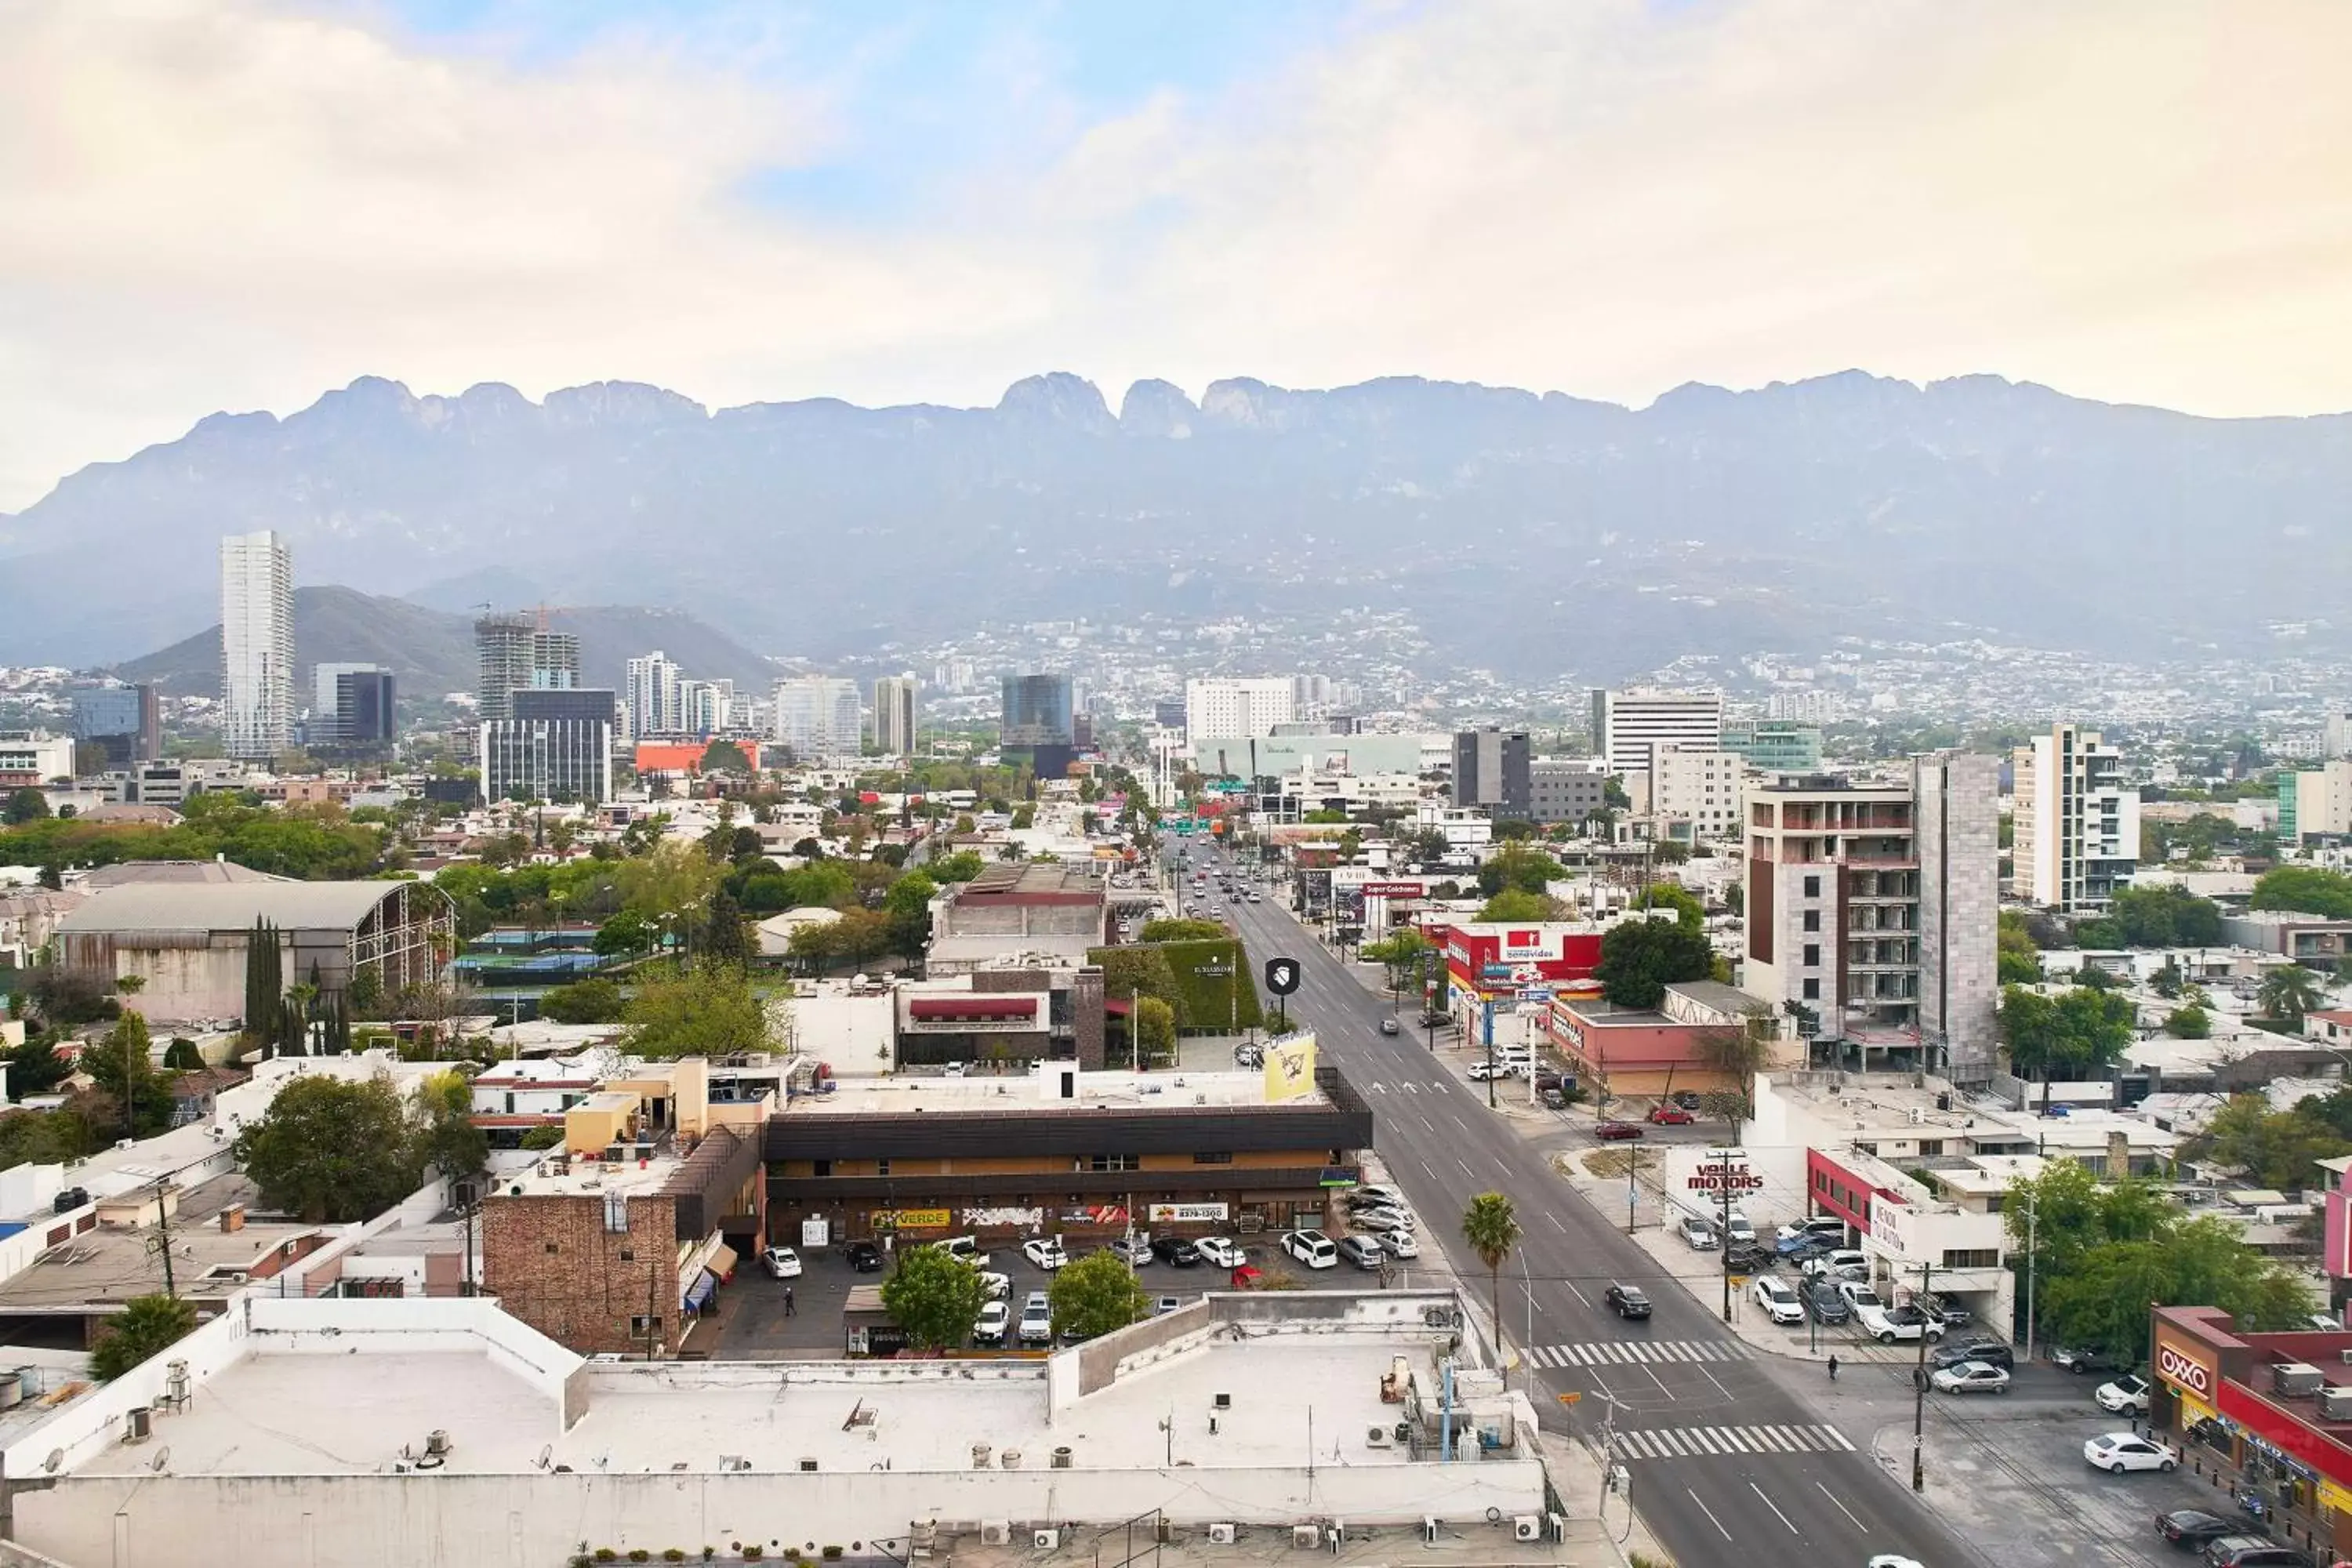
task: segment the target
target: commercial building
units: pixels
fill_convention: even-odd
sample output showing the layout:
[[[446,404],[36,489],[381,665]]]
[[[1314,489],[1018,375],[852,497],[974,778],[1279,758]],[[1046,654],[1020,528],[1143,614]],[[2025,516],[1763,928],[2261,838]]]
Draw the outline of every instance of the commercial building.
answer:
[[[2280,773],[2277,782],[2277,835],[2284,842],[2299,843],[2308,838],[2352,836],[2352,760],[2332,757],[2318,769]]]
[[[1496,819],[1527,818],[1533,815],[1530,738],[1525,731],[1507,731],[1492,728],[1457,732],[1454,737],[1450,802],[1457,808],[1480,807]]]
[[[1634,796],[1635,809],[1674,825],[1666,837],[1706,840],[1738,837],[1743,828],[1742,793],[1747,764],[1740,755],[1726,749],[1701,749],[1662,742],[1652,747],[1652,764],[1646,773],[1647,800]]]
[[[1268,1049],[1277,1061],[1264,1072],[1088,1073],[1067,1062],[1043,1062],[1025,1077],[918,1078],[844,1081],[835,1094],[798,1098],[766,1128],[771,1233],[780,1240],[897,1237],[900,1243],[967,1233],[997,1242],[1049,1233],[1076,1244],[1140,1230],[1250,1236],[1331,1222],[1337,1193],[1360,1180],[1361,1152],[1373,1145],[1373,1113],[1334,1068],[1315,1066],[1312,1036]],[[1276,1068],[1295,1057],[1308,1071],[1297,1080]]]
[[[1719,692],[1693,692],[1637,689],[1625,690],[1593,689],[1591,694],[1593,745],[1612,773],[1623,773],[1645,770],[1651,765],[1651,748],[1661,743],[1709,751],[1721,748],[1724,701]]]
[[[2100,733],[2062,722],[2015,752],[2014,862],[2019,893],[2034,903],[2064,913],[2103,911],[2136,869],[2139,846],[2138,790],[2125,784],[2121,752],[2103,743]]]
[[[625,686],[620,697],[627,705],[631,718],[632,738],[685,733],[681,667],[658,649],[627,659],[625,668]]]
[[[1937,752],[1915,758],[1903,777],[1874,781],[1783,774],[1748,790],[1744,893],[1747,944],[1741,987],[1799,1017],[1803,1033],[1848,1042],[1864,1051],[1895,1051],[1970,1084],[1990,1078],[1996,1048],[1997,764],[1991,757]]]
[[[222,637],[222,719],[224,748],[230,758],[268,762],[288,749],[292,732],[294,663],[290,554],[274,531],[223,537],[220,546]]]
[[[1292,722],[1297,711],[1294,681],[1288,678],[1214,678],[1188,679],[1185,693],[1187,735],[1261,738],[1273,734],[1276,725]]]
[[[877,678],[874,687],[874,740],[877,750],[887,756],[909,756],[915,752],[918,734],[917,715],[918,680],[911,675]]]
[[[79,688],[72,692],[74,739],[104,747],[110,766],[122,767],[160,759],[162,752],[161,703],[153,685],[142,684]]]
[[[1163,729],[1175,730],[1183,728],[1186,719],[1186,705],[1181,698],[1156,699],[1153,703],[1152,716],[1155,726]]]
[[[2352,953],[2352,921],[2318,915],[2279,910],[2250,910],[2242,913],[2224,914],[2222,925],[2223,939],[2235,946],[2284,956],[2304,966],[2327,972]]]
[[[581,685],[581,657],[577,636],[549,631],[542,620],[527,615],[507,614],[478,617],[474,628],[478,665],[478,719],[488,721],[510,717],[509,694],[520,689],[565,689]]]
[[[313,701],[308,733],[311,748],[383,751],[396,739],[396,679],[391,671],[374,664],[322,662],[314,668]]]
[[[38,731],[0,731],[0,788],[37,787],[71,779],[75,776],[74,742],[70,737],[52,736]]]
[[[1077,749],[1073,681],[1066,674],[1042,672],[1003,676],[1000,684],[1000,750],[1006,754],[1027,758],[1039,780],[1065,778]]]
[[[847,679],[810,676],[791,678],[777,682],[774,691],[774,738],[803,763],[825,758],[856,757],[862,751],[863,727],[857,684]]]
[[[249,940],[258,920],[277,927],[282,955],[281,973],[288,986],[317,981],[325,993],[339,994],[364,972],[383,995],[435,981],[454,949],[455,909],[447,896],[427,883],[405,881],[312,882],[260,880],[221,882],[142,881],[110,887],[93,896],[58,924],[58,962],[65,967],[143,980],[139,1007],[156,1024],[242,1019]]]
[[[961,1064],[981,1072],[1019,1070],[1050,1058],[1074,1061],[1087,1071],[1106,1066],[1106,1004],[1103,972],[1097,966],[1024,967],[1016,962],[948,977],[901,984],[893,993],[893,1061],[901,1068]]]
[[[1658,1008],[1623,1008],[1612,1005],[1590,985],[1554,993],[1546,1008],[1540,1026],[1570,1071],[1605,1098],[1662,1100],[1681,1090],[1703,1093],[1738,1089],[1738,1083],[1707,1062],[1713,1037],[1727,1030],[1756,1033],[1775,1043],[1774,1068],[1799,1065],[1804,1052],[1788,1019],[1746,992],[1709,981],[1669,984]]]
[[[707,738],[736,724],[736,700],[733,680],[725,678],[709,680],[684,679],[678,682],[679,733]]]
[[[1528,763],[1529,815],[1538,823],[1580,823],[1605,808],[1609,773],[1596,759],[1534,758]]]
[[[614,694],[607,689],[517,690],[509,695],[509,718],[482,722],[478,728],[480,780],[484,799],[605,804],[613,799],[612,757],[616,739]]]
[[[1721,748],[1738,753],[1757,772],[1812,773],[1822,771],[1823,733],[1819,726],[1783,719],[1726,722],[1723,728]]]
[[[1034,863],[989,866],[969,883],[950,886],[932,903],[932,936],[925,959],[929,974],[961,973],[1024,957],[1040,960],[1048,967],[1076,967],[1087,963],[1088,952],[1109,942],[1112,931],[1109,887],[1091,867]]]

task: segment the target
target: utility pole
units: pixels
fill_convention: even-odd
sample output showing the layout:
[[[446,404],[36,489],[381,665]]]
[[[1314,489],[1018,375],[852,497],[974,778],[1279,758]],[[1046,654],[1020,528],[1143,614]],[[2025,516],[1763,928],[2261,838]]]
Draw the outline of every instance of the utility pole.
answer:
[[[2025,1350],[2027,1361],[2031,1361],[2034,1353],[2035,1333],[2035,1289],[2038,1257],[2037,1237],[2038,1223],[2038,1188],[2028,1206],[2029,1231]]]
[[[1923,1447],[1924,1401],[1928,1381],[1926,1354],[1927,1339],[1925,1321],[1920,1324],[1918,1358],[1915,1373],[1915,1406],[1912,1480],[1914,1493],[1924,1493],[1924,1450]],[[1921,1267],[1921,1286],[1913,1309],[1924,1317],[1925,1308],[1922,1304],[1929,1289],[1933,1264],[1922,1262]]]
[[[155,1188],[158,1210],[158,1226],[166,1296],[176,1300],[176,1289],[171,1249],[171,1238],[169,1226],[169,1205],[166,1201],[169,1178],[158,1178]]]
[[[1717,1162],[1721,1166],[1719,1186],[1721,1194],[1720,1221],[1717,1238],[1722,1277],[1722,1316],[1725,1323],[1729,1324],[1732,1320],[1731,1268],[1728,1255],[1730,1245],[1728,1224],[1731,1206],[1729,1161],[1727,1156]]]

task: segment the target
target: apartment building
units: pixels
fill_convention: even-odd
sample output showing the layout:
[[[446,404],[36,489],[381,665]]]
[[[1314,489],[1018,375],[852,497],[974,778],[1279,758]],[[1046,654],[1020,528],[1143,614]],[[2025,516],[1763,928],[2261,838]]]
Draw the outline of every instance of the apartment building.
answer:
[[[2138,790],[2125,784],[2121,752],[2104,744],[2100,733],[2063,722],[2015,752],[2014,865],[2018,891],[2036,904],[2065,913],[2103,911],[2137,868],[2139,840]]]
[[[1703,749],[1660,743],[1652,748],[1652,765],[1648,771],[1648,814],[1688,825],[1691,837],[1700,839],[1738,838],[1742,831],[1741,800],[1747,763],[1739,754],[1726,749]]]
[[[1667,744],[1710,751],[1721,748],[1723,725],[1723,700],[1720,692],[1688,692],[1638,689],[1623,690],[1594,689],[1591,693],[1593,742],[1612,773],[1623,773],[1649,769],[1653,746]]]
[[[917,681],[913,675],[878,678],[874,684],[874,738],[877,750],[887,756],[910,756],[916,749],[917,723]]]
[[[1496,819],[1528,817],[1532,811],[1530,737],[1525,731],[1506,731],[1491,727],[1454,734],[1450,800],[1456,808],[1483,807]]]
[[[681,733],[685,729],[681,667],[658,649],[626,660],[623,697],[631,718],[631,740],[651,735]]]
[[[1804,1032],[1859,1047],[1866,1066],[1879,1051],[1936,1068],[1968,1084],[1990,1078],[1996,1044],[1997,764],[1992,757],[1932,752],[1914,759],[1902,775],[1877,781],[1785,774],[1748,790],[1744,883],[1747,945],[1742,986],[1777,1007],[1797,1011]]]
[[[1534,758],[1528,763],[1528,815],[1538,824],[1583,822],[1605,807],[1609,772],[1599,761],[1579,758]]]
[[[238,760],[268,761],[288,749],[292,731],[294,667],[290,552],[273,531],[223,537],[220,545],[222,636],[222,734],[226,755]]]
[[[2277,835],[2283,842],[2298,843],[2307,837],[2341,837],[2352,835],[2352,762],[2333,757],[2317,769],[2279,773],[2277,787]]]
[[[1193,737],[1211,736],[1253,739],[1272,736],[1276,726],[1292,722],[1296,714],[1296,691],[1291,678],[1219,678],[1188,679],[1185,693],[1187,734]]]
[[[581,655],[576,634],[550,632],[538,617],[521,613],[481,616],[473,624],[478,663],[478,717],[484,721],[511,717],[510,694],[518,689],[562,689],[581,685]]]
[[[862,750],[863,725],[857,684],[847,678],[796,677],[779,681],[774,689],[775,739],[803,763],[826,757],[855,756]]]

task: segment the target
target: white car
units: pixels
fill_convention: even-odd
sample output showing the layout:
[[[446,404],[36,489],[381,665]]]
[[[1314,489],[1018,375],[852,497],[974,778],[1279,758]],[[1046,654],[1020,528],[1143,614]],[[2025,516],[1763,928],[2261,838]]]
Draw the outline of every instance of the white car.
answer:
[[[2100,1386],[2095,1393],[2095,1401],[2102,1408],[2113,1414],[2138,1415],[2147,1413],[2152,1391],[2147,1380],[2136,1374],[2126,1374]]]
[[[976,1344],[1002,1346],[1011,1325],[1011,1312],[1008,1303],[1002,1300],[991,1300],[984,1303],[974,1323],[972,1337]]]
[[[782,1246],[772,1246],[763,1249],[761,1255],[761,1265],[772,1277],[779,1279],[797,1278],[803,1274],[802,1261],[793,1248]]]
[[[1337,1247],[1328,1236],[1318,1229],[1305,1229],[1286,1233],[1281,1243],[1283,1249],[1300,1263],[1311,1269],[1335,1268],[1339,1260]]]
[[[1242,1246],[1230,1238],[1213,1236],[1199,1239],[1194,1245],[1203,1260],[1214,1267],[1228,1268],[1239,1267],[1246,1261],[1246,1253]]]
[[[1349,1201],[1360,1204],[1387,1204],[1392,1206],[1403,1207],[1406,1201],[1400,1188],[1383,1184],[1363,1184],[1350,1190],[1348,1194]]]
[[[1868,1309],[1883,1308],[1884,1304],[1870,1285],[1864,1281],[1843,1279],[1836,1283],[1837,1293],[1844,1299],[1849,1308],[1858,1314]]]
[[[1699,1250],[1715,1250],[1718,1244],[1714,1228],[1704,1220],[1686,1216],[1681,1220],[1678,1228],[1680,1235],[1692,1248]]]
[[[985,1298],[989,1300],[1002,1300],[1009,1297],[1012,1281],[1007,1274],[983,1270],[980,1274]]]
[[[1047,1271],[1058,1270],[1066,1264],[1067,1259],[1059,1237],[1032,1237],[1023,1242],[1022,1250],[1024,1258],[1035,1267]]]
[[[1130,1235],[1111,1240],[1105,1248],[1132,1267],[1143,1267],[1153,1261],[1149,1240],[1143,1236]]]
[[[1509,1066],[1499,1062],[1491,1065],[1484,1059],[1477,1059],[1471,1062],[1465,1070],[1465,1077],[1471,1081],[1479,1082],[1507,1078],[1510,1074]]]
[[[1757,1234],[1751,1223],[1742,1212],[1735,1208],[1727,1216],[1724,1226],[1725,1234],[1729,1243],[1753,1245],[1757,1240]]]
[[[1374,1237],[1391,1257],[1400,1259],[1416,1258],[1419,1255],[1418,1246],[1411,1228],[1399,1227],[1374,1233]]]
[[[1801,1265],[1803,1272],[1810,1277],[1837,1278],[1842,1270],[1853,1268],[1866,1268],[1868,1259],[1864,1253],[1853,1249],[1836,1249],[1808,1260]]]
[[[991,1261],[991,1255],[981,1249],[976,1237],[970,1235],[946,1238],[932,1244],[936,1248],[970,1264],[976,1268],[985,1269]]]
[[[1918,1560],[1899,1554],[1884,1553],[1872,1555],[1868,1560],[1866,1568],[1925,1568]]]
[[[1788,1284],[1771,1275],[1756,1278],[1751,1286],[1751,1293],[1758,1305],[1767,1312],[1771,1321],[1777,1324],[1801,1323],[1804,1319],[1804,1309],[1799,1297]]]
[[[1976,1393],[2008,1394],[2011,1376],[2006,1370],[1984,1362],[1970,1361],[1937,1369],[1930,1376],[1930,1384],[1938,1392],[1951,1394]]]
[[[1854,1305],[1854,1318],[1864,1331],[1884,1343],[1916,1342],[1924,1336],[1930,1341],[1941,1340],[1944,1326],[1910,1309],[1889,1309],[1874,1299],[1873,1304],[1866,1306],[1858,1303]]]
[[[2179,1458],[2176,1449],[2129,1432],[2114,1432],[2090,1439],[2084,1444],[2084,1457],[2092,1468],[2117,1474],[2128,1471],[2154,1470],[2168,1473],[2176,1468]]]

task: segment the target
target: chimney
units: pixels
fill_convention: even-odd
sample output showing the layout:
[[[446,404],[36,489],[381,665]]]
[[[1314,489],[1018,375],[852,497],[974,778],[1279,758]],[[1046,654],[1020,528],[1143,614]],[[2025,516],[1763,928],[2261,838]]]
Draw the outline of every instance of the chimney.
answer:
[[[2120,1181],[2130,1174],[2128,1134],[2121,1130],[2114,1130],[2108,1134],[2107,1173],[2110,1179]]]

